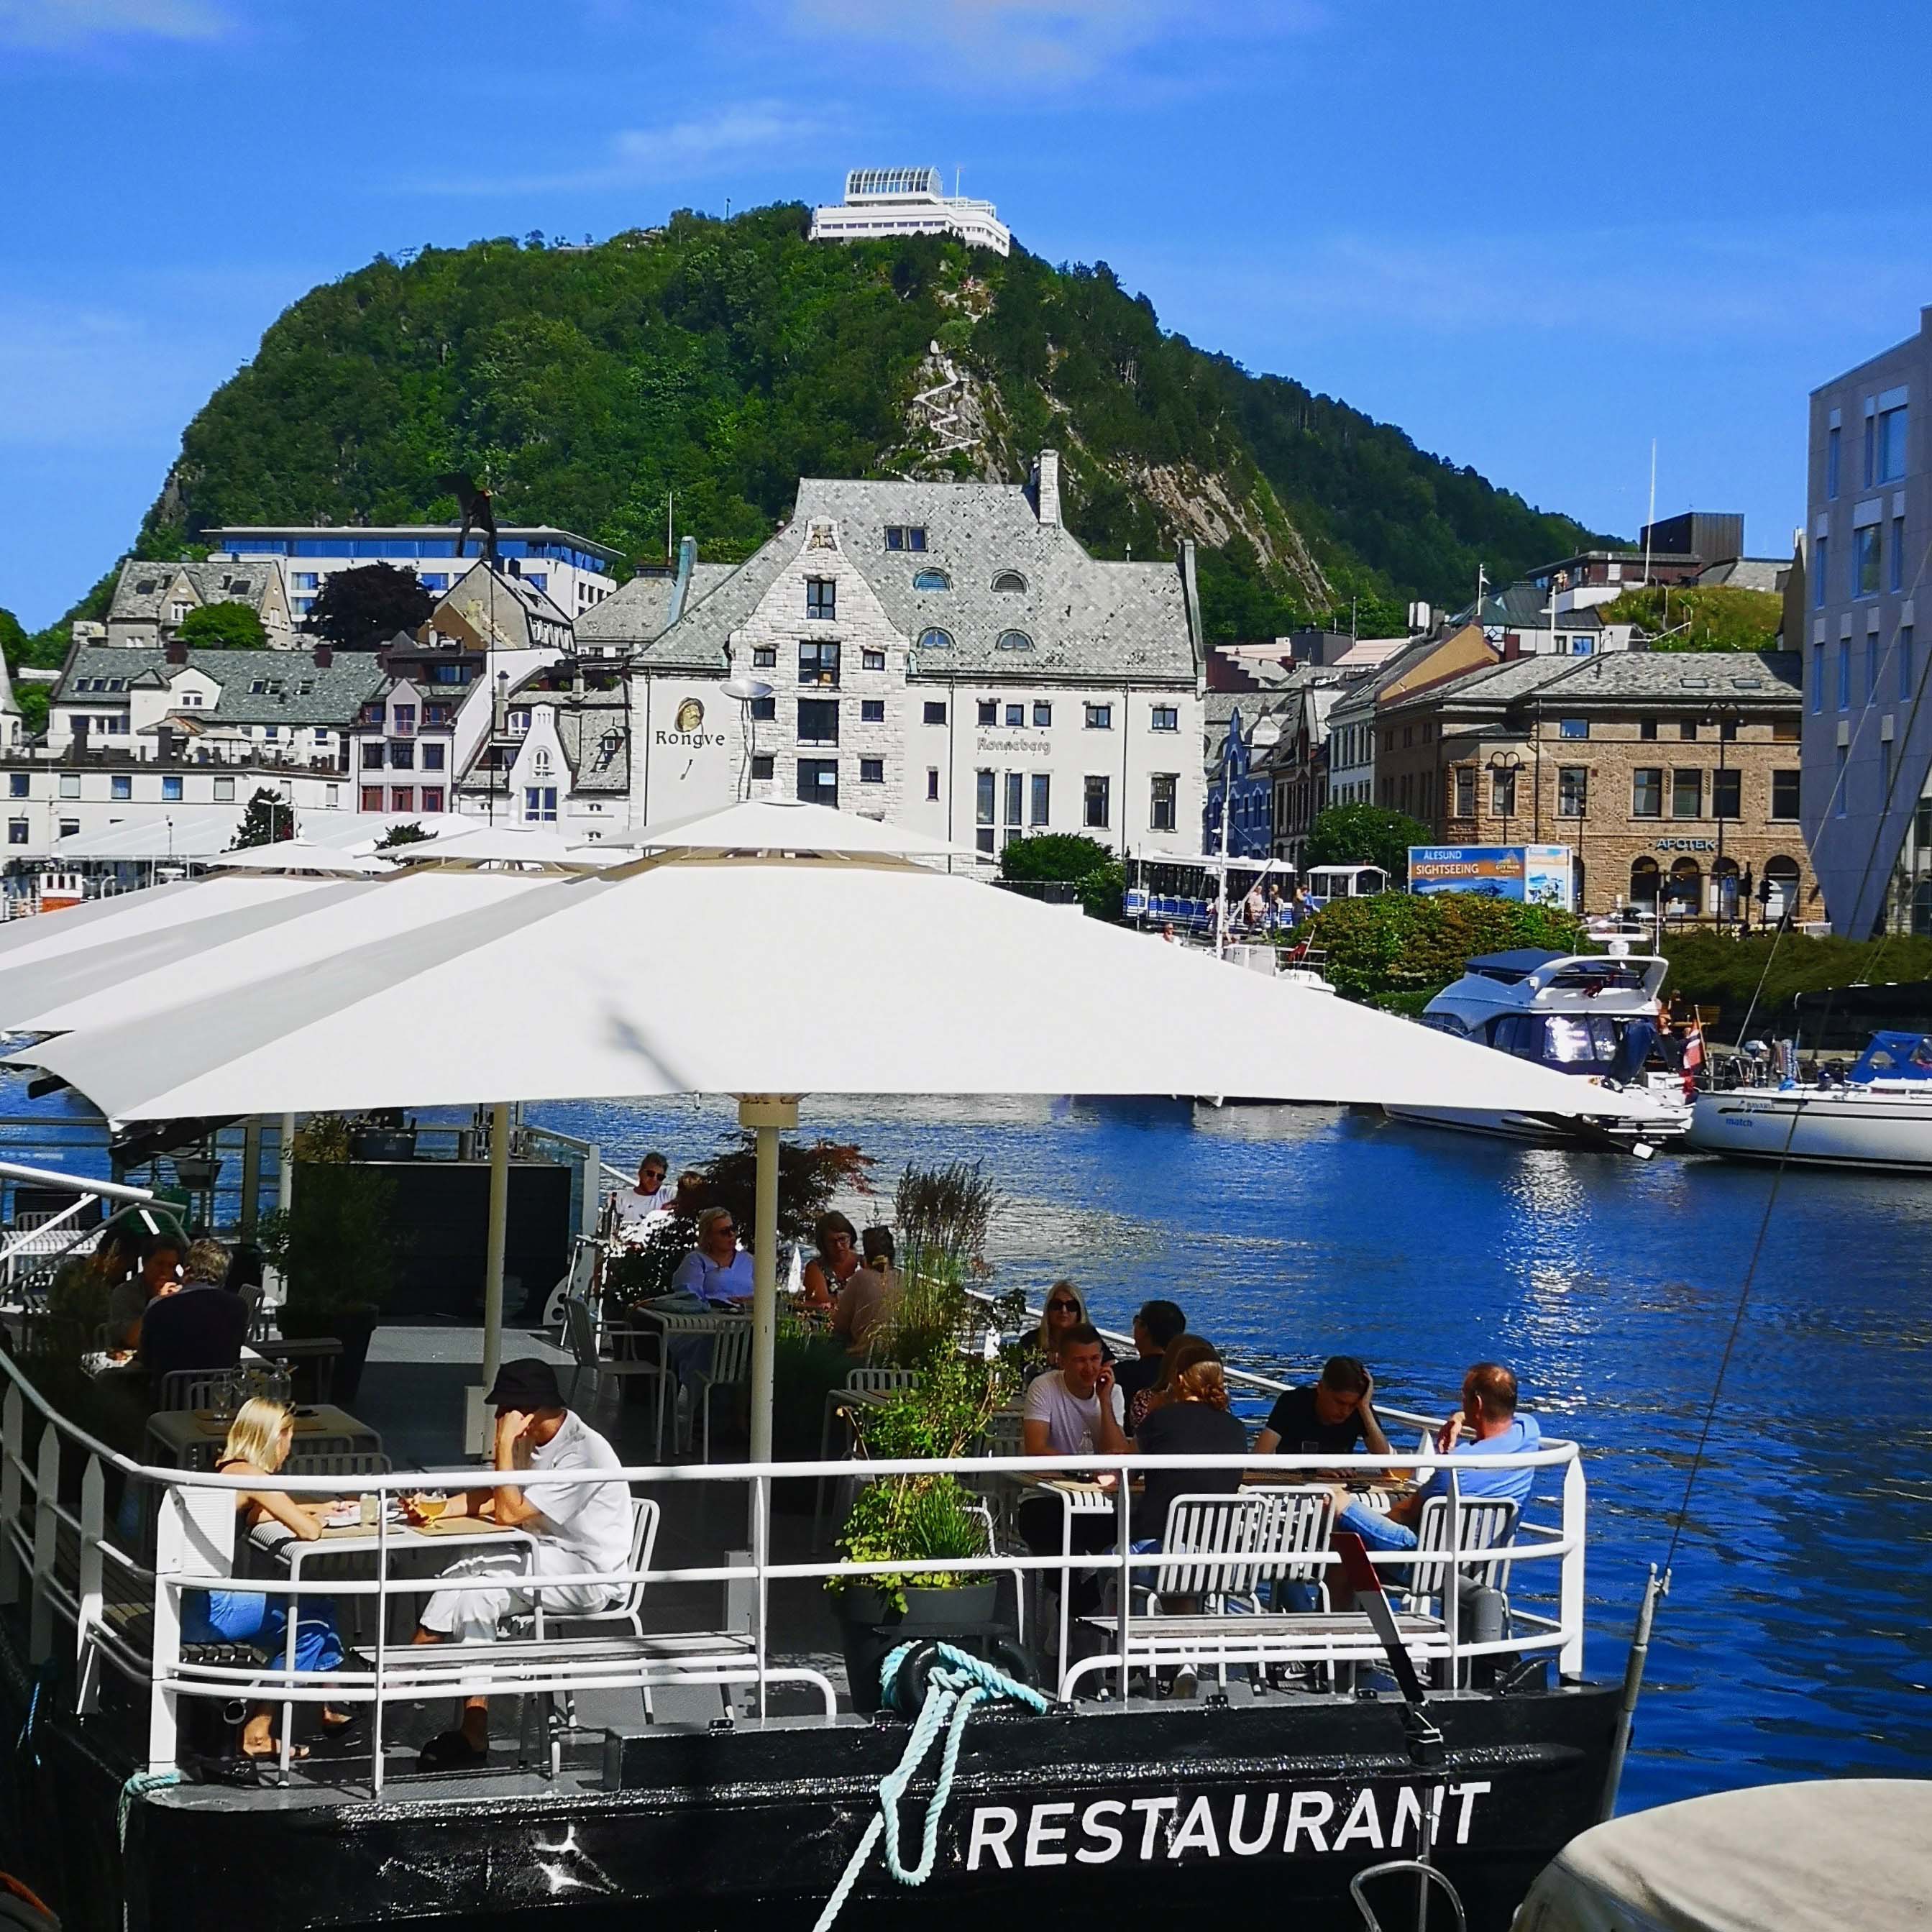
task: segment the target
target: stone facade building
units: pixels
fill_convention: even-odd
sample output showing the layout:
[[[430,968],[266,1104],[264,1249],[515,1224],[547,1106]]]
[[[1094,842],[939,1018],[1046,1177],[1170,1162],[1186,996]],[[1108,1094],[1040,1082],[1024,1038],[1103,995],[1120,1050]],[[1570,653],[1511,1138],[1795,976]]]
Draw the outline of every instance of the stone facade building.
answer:
[[[1633,652],[1580,660],[1526,658],[1468,675],[1378,709],[1378,779],[1444,844],[1564,844],[1577,856],[1580,908],[1593,914],[1658,903],[1683,919],[1754,920],[1788,908],[1801,920],[1816,915],[1816,895],[1799,818],[1800,666],[1796,653]]]
[[[221,602],[239,603],[254,611],[263,626],[266,644],[271,648],[291,649],[296,646],[295,619],[280,567],[272,561],[148,562],[130,559],[122,566],[104,625],[77,622],[73,630],[76,641],[120,647],[151,649],[169,643],[193,610]]]

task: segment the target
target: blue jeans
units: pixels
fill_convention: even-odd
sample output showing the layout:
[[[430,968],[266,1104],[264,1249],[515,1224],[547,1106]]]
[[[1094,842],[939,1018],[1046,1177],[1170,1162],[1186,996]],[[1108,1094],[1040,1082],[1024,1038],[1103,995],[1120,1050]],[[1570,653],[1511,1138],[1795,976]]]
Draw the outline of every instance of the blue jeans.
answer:
[[[1356,1532],[1370,1548],[1390,1550],[1414,1550],[1418,1544],[1416,1533],[1383,1512],[1374,1510],[1358,1499],[1352,1501],[1341,1510],[1336,1521],[1336,1528]]]
[[[183,1592],[181,1637],[185,1643],[248,1642],[266,1652],[277,1664],[281,1664],[286,1652],[288,1614],[286,1599],[272,1599],[256,1592],[226,1591]],[[310,1598],[298,1616],[295,1646],[295,1667],[300,1671],[329,1671],[340,1667],[344,1654],[331,1605],[326,1599]]]

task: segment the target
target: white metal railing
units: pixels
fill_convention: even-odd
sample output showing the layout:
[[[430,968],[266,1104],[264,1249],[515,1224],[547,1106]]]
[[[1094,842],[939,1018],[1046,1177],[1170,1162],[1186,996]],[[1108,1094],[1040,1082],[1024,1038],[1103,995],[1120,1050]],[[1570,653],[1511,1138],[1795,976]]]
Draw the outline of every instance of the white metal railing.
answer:
[[[1113,1550],[1042,1555],[994,1548],[982,1556],[916,1561],[776,1560],[772,1551],[772,1484],[782,1479],[950,1473],[980,1488],[1065,1475],[1066,1461],[1007,1456],[941,1462],[821,1461],[729,1466],[634,1466],[599,1472],[499,1472],[470,1466],[424,1472],[277,1475],[274,1486],[296,1496],[398,1496],[420,1491],[614,1480],[653,1493],[695,1484],[749,1492],[749,1547],[699,1564],[542,1576],[544,1587],[597,1585],[614,1591],[658,1585],[718,1583],[749,1595],[744,1625],[712,1633],[664,1634],[696,1642],[676,1660],[652,1656],[652,1637],[550,1641],[532,1646],[394,1645],[387,1636],[390,1604],[427,1596],[440,1579],[392,1574],[390,1559],[408,1539],[378,1504],[372,1576],[316,1580],[236,1577],[231,1567],[236,1490],[260,1485],[246,1478],[141,1466],[80,1430],[52,1409],[10,1358],[0,1358],[0,1604],[25,1605],[30,1660],[41,1664],[69,1642],[79,1665],[80,1708],[98,1708],[103,1669],[111,1669],[148,1699],[146,1762],[156,1772],[176,1766],[182,1698],[372,1706],[374,1782],[380,1789],[385,1707],[437,1695],[562,1696],[584,1688],[740,1683],[754,1694],[761,1715],[772,1685],[807,1682],[833,1711],[830,1685],[815,1672],[769,1654],[768,1593],[781,1580],[967,1573],[994,1576],[1061,1574],[1064,1604],[1073,1573],[1113,1576],[1118,1592],[1108,1669],[1127,1696],[1138,1628],[1130,1585],[1200,1555],[1132,1553],[1127,1474],[1148,1466],[1134,1456],[1082,1456],[1082,1472],[1112,1474]],[[1444,1583],[1442,1618],[1412,1642],[1414,1654],[1442,1664],[1453,1684],[1470,1660],[1486,1655],[1553,1654],[1561,1674],[1580,1675],[1582,1665],[1586,1486],[1576,1444],[1552,1440],[1538,1451],[1485,1457],[1483,1468],[1560,1472],[1558,1520],[1519,1525],[1508,1544],[1423,1553],[1448,1576],[1504,1559],[1533,1583],[1510,1602],[1511,1628],[1500,1640],[1472,1640],[1460,1630],[1460,1590]],[[181,1640],[183,1592],[232,1588],[284,1600],[345,1597],[374,1600],[372,1669],[307,1672],[293,1667],[293,1625],[286,1656],[244,1665],[200,1661]],[[1270,1665],[1376,1660],[1366,1630],[1338,1637],[1334,1618],[1313,1620],[1304,1640],[1292,1616],[1270,1618],[1264,1655]],[[151,1562],[111,1534],[106,1501],[110,1473],[154,1498],[155,1552]],[[1189,1467],[1312,1481],[1333,1456],[1247,1456],[1197,1458]],[[1438,1454],[1378,1456],[1376,1466],[1424,1472],[1454,1465]],[[1372,1550],[1370,1559],[1382,1569],[1414,1564],[1414,1552]],[[1340,1560],[1327,1549],[1296,1558],[1325,1573]],[[79,1508],[61,1500],[77,1462]],[[28,1415],[40,1424],[36,1451],[26,1453]],[[1062,1651],[1062,1688],[1072,1660]]]
[[[64,1209],[17,1216],[14,1228],[3,1237],[5,1245],[0,1248],[0,1279],[11,1290],[22,1256],[44,1270],[66,1255],[92,1243],[99,1233],[97,1227],[70,1225],[89,1207],[102,1198],[128,1204],[149,1204],[157,1198],[151,1190],[0,1160],[0,1182],[74,1190],[76,1198]]]

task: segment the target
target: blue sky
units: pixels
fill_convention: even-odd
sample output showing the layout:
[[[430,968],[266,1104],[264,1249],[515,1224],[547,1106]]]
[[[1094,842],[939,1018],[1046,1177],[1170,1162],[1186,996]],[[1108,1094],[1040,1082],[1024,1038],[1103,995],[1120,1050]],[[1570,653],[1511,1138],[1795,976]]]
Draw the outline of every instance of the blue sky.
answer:
[[[1626,532],[1642,520],[1652,436],[1659,441],[1658,508],[1742,508],[1754,551],[1779,550],[1801,514],[1804,397],[1811,386],[1912,332],[1932,292],[1932,183],[1910,82],[1932,54],[1932,7],[1798,0],[0,0],[0,105],[14,209],[0,260],[0,602],[34,626],[58,615],[130,540],[194,410],[301,292],[387,250],[538,229],[575,238],[658,220],[669,208],[834,197],[847,166],[932,161],[996,202],[1023,243],[1051,259],[1103,260],[1191,339],[1341,398],[1542,505]]]

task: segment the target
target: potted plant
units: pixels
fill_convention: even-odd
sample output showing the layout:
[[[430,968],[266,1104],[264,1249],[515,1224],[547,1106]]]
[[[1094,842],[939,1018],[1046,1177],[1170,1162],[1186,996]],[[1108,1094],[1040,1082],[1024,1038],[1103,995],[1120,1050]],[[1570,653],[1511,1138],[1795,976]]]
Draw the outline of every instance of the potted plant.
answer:
[[[283,1275],[286,1293],[278,1318],[281,1334],[290,1341],[334,1336],[343,1344],[332,1385],[334,1397],[346,1404],[354,1400],[382,1303],[394,1285],[400,1246],[393,1226],[394,1182],[377,1170],[351,1161],[350,1130],[339,1119],[320,1115],[307,1123],[296,1135],[292,1198],[278,1214],[264,1220],[258,1234],[258,1244]]]
[[[972,1642],[998,1618],[998,1576],[982,1570],[939,1570],[828,1579],[842,1634],[849,1689],[856,1708],[868,1712],[878,1706],[880,1666],[893,1648],[916,1635]],[[1010,1372],[1004,1363],[962,1354],[955,1348],[928,1359],[920,1384],[854,1418],[861,1456],[873,1460],[957,1460],[970,1454],[1010,1388]],[[846,1558],[856,1562],[964,1561],[988,1554],[986,1522],[976,1499],[955,1475],[936,1472],[880,1477],[863,1484],[848,1515],[837,1543]]]

